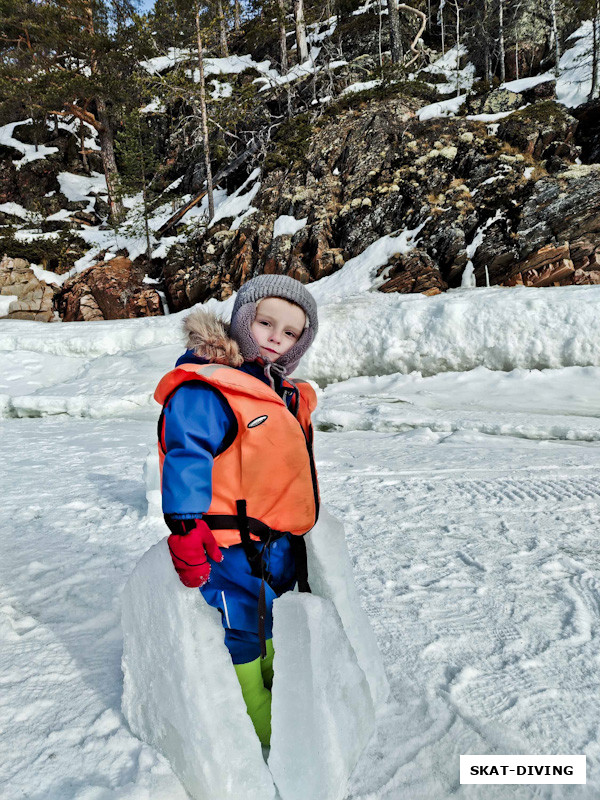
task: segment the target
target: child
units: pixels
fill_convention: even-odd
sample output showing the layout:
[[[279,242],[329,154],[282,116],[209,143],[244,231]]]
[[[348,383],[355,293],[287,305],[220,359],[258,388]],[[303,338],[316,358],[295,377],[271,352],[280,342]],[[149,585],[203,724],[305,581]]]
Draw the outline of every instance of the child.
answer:
[[[205,600],[221,612],[225,636],[250,717],[263,747],[270,744],[271,683],[273,678],[272,601],[297,583],[300,591],[308,591],[304,535],[316,524],[319,508],[319,494],[312,449],[313,435],[310,416],[316,405],[316,394],[309,384],[286,379],[314,339],[318,326],[316,302],[301,283],[285,275],[261,275],[244,284],[236,297],[229,331],[220,319],[204,311],[194,311],[184,320],[188,350],[160,383],[154,396],[164,406],[159,423],[159,450],[162,467],[162,506],[170,534],[168,541],[174,566],[184,586],[199,588]]]

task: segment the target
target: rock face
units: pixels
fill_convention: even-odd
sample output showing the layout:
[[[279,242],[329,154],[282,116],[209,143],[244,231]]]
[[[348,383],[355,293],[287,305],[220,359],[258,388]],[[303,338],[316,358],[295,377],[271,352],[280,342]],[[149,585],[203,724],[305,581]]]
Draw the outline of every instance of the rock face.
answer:
[[[504,119],[493,136],[484,123],[457,117],[419,121],[415,114],[423,99],[401,95],[381,99],[371,98],[356,107],[337,109],[309,130],[303,162],[292,164],[287,172],[278,167],[261,177],[261,188],[251,201],[255,211],[244,218],[236,231],[228,230],[232,220],[223,220],[206,233],[171,251],[163,272],[171,307],[176,311],[213,296],[223,300],[248,279],[261,272],[289,274],[306,283],[332,273],[387,233],[420,227],[418,249],[407,256],[395,256],[386,264],[379,290],[432,293],[459,285],[469,257],[473,262],[477,284],[509,284],[517,280],[534,285],[595,281],[597,248],[600,244],[600,166],[572,164],[579,152],[573,141],[578,121],[553,101],[541,101]],[[282,214],[307,222],[296,234],[273,237],[274,221]],[[563,247],[566,241],[569,252],[545,255],[544,247]],[[519,97],[498,95],[497,100],[516,105]],[[541,250],[540,260],[529,260]]]
[[[546,100],[513,114],[501,122],[498,131],[498,137],[509,143],[523,152],[537,158],[547,157],[546,149],[551,145],[557,145],[570,146],[560,154],[566,155],[569,160],[573,160],[580,153],[574,149],[573,141],[578,123],[564,108],[551,100]]]
[[[385,275],[385,282],[378,287],[380,292],[423,293],[429,295],[438,294],[447,289],[448,285],[443,279],[439,270],[431,258],[425,253],[418,250],[414,250],[407,254],[396,255],[391,258],[385,268],[379,269],[378,276]]]
[[[157,291],[149,285],[143,283],[144,273],[127,258],[118,257],[106,262],[100,263],[90,267],[66,283],[57,299],[57,307],[64,321],[88,321],[135,318],[147,316],[158,316],[163,314],[162,302]]]
[[[34,320],[48,322],[54,320],[53,303],[54,291],[48,284],[38,279],[26,261],[19,258],[13,259],[6,256],[0,261],[0,295],[16,296],[17,299],[10,303],[6,318]]]
[[[507,285],[522,285],[538,287],[575,284],[582,285],[600,284],[600,245],[596,245],[585,239],[572,242],[566,242],[561,245],[547,245],[539,249],[518,265],[516,274],[507,281]]]
[[[493,114],[501,112],[512,111],[520,107],[523,102],[523,98],[522,94],[517,93],[504,89],[498,88],[491,92],[484,101],[481,111],[482,113]]]

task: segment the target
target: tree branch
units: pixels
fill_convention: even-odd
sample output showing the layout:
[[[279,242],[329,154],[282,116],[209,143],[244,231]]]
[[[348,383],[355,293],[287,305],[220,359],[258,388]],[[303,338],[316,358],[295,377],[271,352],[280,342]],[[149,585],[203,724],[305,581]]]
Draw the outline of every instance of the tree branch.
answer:
[[[93,114],[71,103],[65,103],[66,111],[59,111],[53,110],[46,112],[50,115],[64,117],[73,116],[89,124],[99,132],[104,131],[104,126],[97,120]]]
[[[417,43],[421,37],[422,34],[425,29],[427,22],[427,18],[425,13],[415,8],[403,3],[404,4],[398,4],[398,10],[402,10],[411,12],[421,17],[421,25],[419,30],[412,42],[410,46],[410,50],[415,53],[415,57],[411,61],[404,65],[407,68],[411,66],[418,58],[420,54],[416,47]]]

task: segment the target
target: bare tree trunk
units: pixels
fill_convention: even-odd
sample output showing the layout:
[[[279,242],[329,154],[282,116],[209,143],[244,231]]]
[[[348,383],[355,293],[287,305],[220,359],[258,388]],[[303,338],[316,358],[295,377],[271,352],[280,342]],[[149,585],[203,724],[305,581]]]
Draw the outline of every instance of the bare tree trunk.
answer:
[[[460,48],[461,44],[460,35],[460,8],[458,0],[454,0],[454,4],[456,16],[456,45],[457,49],[456,66],[456,92],[458,97],[460,93],[459,79],[460,71]]]
[[[445,26],[444,15],[443,11],[445,4],[445,0],[440,0],[440,4],[438,10],[437,21],[440,26],[441,30],[442,55],[445,55]]]
[[[234,30],[237,31],[241,28],[241,15],[240,0],[234,0]]]
[[[382,4],[381,0],[378,0],[379,21],[378,32],[378,51],[379,63],[380,69],[383,66],[382,49]]]
[[[200,80],[200,98],[202,129],[203,144],[205,156],[206,178],[208,201],[208,210],[209,222],[214,216],[214,201],[212,179],[212,172],[210,160],[208,125],[206,105],[205,82],[203,60],[203,49],[200,26],[199,13],[199,9],[195,16],[197,39],[197,43]]]
[[[120,198],[119,183],[119,175],[114,152],[114,138],[111,124],[109,119],[105,99],[97,97],[96,102],[98,122],[101,126],[99,132],[101,154],[109,198],[111,217],[116,223],[124,217],[124,208]]]
[[[79,119],[79,133],[80,151],[82,158],[83,167],[88,175],[90,174],[89,162],[87,156],[85,148],[85,130],[83,121]]]
[[[499,46],[500,54],[499,52],[500,68],[500,79],[503,84],[506,78],[505,65],[505,50],[504,27],[504,0],[499,0]]]
[[[279,36],[280,50],[280,56],[281,72],[285,74],[288,70],[287,41],[285,22],[286,16],[286,0],[277,0]]]
[[[597,92],[598,82],[598,76],[599,56],[598,47],[599,43],[600,11],[600,0],[596,0],[595,8],[595,12],[592,24],[593,41],[592,46],[592,80],[590,93],[587,100],[593,100]]]
[[[489,0],[484,0],[484,6],[482,28],[482,33],[484,41],[484,70],[485,78],[488,83],[491,83],[491,64],[490,45],[487,26],[488,18],[488,4]]]
[[[556,4],[556,0],[551,0],[550,5],[552,24],[552,34],[554,42],[555,58],[555,75],[558,79],[559,72],[560,50],[560,43],[559,39],[557,17]]]
[[[226,19],[224,14],[222,0],[217,0],[217,14],[219,29],[220,53],[221,57],[228,57],[227,27]]]
[[[387,4],[388,8],[388,16],[390,36],[391,58],[393,64],[402,64],[402,47],[400,33],[400,24],[398,6],[397,0],[388,0]]]
[[[304,15],[304,4],[303,0],[294,0],[293,4],[294,8],[294,13],[296,40],[297,48],[298,63],[303,63],[309,59],[306,37],[306,29]]]

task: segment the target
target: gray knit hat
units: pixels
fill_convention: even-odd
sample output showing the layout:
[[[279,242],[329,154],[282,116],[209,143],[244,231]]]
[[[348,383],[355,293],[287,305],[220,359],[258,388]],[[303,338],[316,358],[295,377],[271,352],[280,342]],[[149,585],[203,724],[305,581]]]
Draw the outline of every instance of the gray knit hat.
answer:
[[[284,376],[294,371],[301,358],[311,345],[318,330],[317,306],[314,299],[301,282],[286,275],[265,275],[258,276],[245,283],[239,290],[235,301],[231,319],[230,334],[240,347],[242,355],[246,361],[253,361],[260,357],[259,348],[250,331],[250,327],[255,318],[258,301],[268,297],[278,297],[294,303],[304,310],[308,323],[297,342],[284,354],[277,359],[276,363],[266,362],[265,373],[272,383],[272,371]]]

